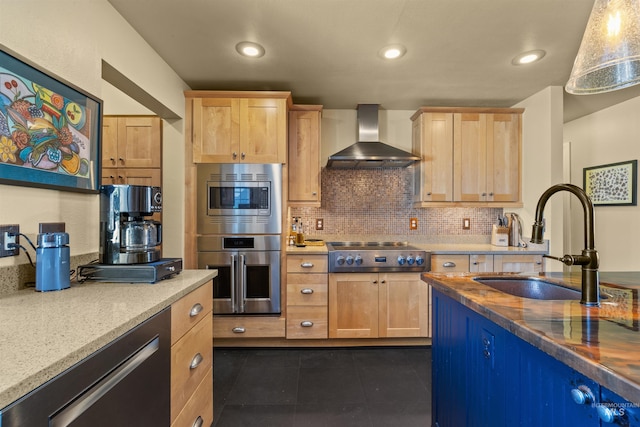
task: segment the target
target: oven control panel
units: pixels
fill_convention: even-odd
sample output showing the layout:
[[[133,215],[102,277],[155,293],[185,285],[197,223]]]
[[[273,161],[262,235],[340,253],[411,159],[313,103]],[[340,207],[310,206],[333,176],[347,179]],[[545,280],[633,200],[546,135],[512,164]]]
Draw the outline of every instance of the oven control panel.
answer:
[[[338,248],[329,251],[329,272],[422,272],[430,270],[430,253],[416,248],[408,247],[400,249],[378,249],[364,248],[361,250],[356,249],[342,250]]]

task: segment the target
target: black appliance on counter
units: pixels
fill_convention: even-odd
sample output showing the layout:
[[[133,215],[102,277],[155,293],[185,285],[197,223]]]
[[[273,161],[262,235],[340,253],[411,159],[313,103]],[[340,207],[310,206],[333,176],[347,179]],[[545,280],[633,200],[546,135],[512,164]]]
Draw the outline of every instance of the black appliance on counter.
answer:
[[[100,188],[100,235],[99,262],[78,266],[78,279],[117,282],[146,282],[153,283],[179,273],[182,269],[182,258],[161,258],[162,226],[160,222],[149,219],[153,214],[162,210],[162,193],[159,187],[128,185],[105,185]]]
[[[422,272],[429,271],[431,266],[431,253],[410,245],[406,242],[327,242],[329,264],[328,269],[329,273],[345,272],[349,273],[368,272]]]

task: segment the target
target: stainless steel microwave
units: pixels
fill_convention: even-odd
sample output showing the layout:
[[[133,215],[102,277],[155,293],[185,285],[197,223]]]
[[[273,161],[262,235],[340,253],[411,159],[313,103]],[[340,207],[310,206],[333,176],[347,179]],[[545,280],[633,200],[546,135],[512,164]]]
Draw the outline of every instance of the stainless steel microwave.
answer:
[[[282,226],[282,164],[199,164],[198,169],[198,202],[198,234],[280,234]]]

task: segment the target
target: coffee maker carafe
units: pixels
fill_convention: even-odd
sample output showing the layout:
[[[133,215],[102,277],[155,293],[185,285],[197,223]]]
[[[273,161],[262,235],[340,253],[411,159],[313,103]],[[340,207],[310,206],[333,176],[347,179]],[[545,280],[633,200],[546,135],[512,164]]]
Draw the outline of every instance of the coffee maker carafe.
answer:
[[[156,261],[161,259],[162,227],[160,222],[145,218],[162,211],[162,196],[160,187],[128,185],[106,185],[101,187],[100,212],[100,264],[138,264]]]

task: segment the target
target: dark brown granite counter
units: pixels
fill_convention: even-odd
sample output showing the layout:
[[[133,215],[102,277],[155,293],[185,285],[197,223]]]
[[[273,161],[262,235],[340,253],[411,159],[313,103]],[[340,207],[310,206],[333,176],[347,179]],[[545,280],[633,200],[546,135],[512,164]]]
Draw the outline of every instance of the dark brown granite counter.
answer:
[[[579,301],[539,300],[515,297],[474,281],[482,273],[423,273],[422,278],[434,288],[466,306],[548,354],[613,391],[632,403],[640,405],[640,319],[638,301],[638,293],[640,289],[640,272],[601,272],[601,294],[607,298],[601,300],[601,307],[589,308],[581,305]],[[540,273],[538,277],[580,290],[580,274]],[[511,275],[508,273],[492,273],[483,275]]]

